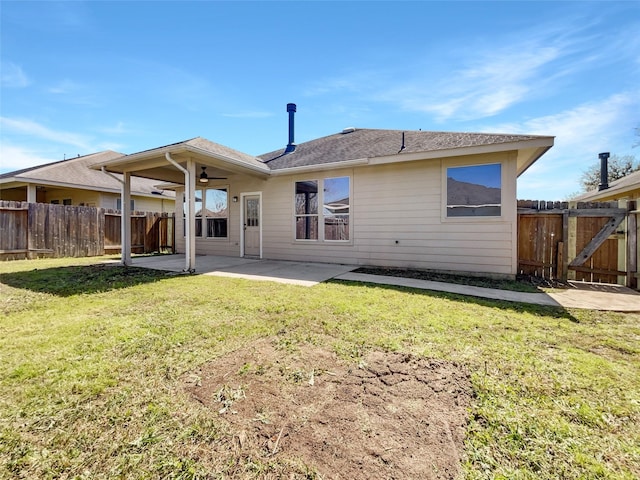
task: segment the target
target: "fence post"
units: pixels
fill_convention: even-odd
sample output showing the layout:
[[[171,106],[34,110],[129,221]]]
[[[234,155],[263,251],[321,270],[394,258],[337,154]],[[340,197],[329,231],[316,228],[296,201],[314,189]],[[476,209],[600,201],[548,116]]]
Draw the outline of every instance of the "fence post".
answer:
[[[561,259],[559,254],[558,264],[558,268],[561,272],[560,277],[563,282],[566,282],[568,278],[569,252],[569,210],[568,206],[563,210],[562,223],[562,252]]]
[[[638,258],[639,254],[637,241],[638,235],[637,214],[638,214],[636,201],[629,201],[627,205],[627,226],[626,230],[627,234],[626,269],[626,285],[631,288],[637,288],[638,284],[637,280],[638,264]]]

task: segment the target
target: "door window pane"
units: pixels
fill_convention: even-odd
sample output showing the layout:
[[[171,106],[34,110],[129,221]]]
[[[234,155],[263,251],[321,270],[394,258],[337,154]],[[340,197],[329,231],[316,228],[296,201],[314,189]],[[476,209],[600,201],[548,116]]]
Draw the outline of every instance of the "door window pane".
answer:
[[[251,227],[259,227],[259,199],[252,198],[248,198],[246,201],[246,226]]]

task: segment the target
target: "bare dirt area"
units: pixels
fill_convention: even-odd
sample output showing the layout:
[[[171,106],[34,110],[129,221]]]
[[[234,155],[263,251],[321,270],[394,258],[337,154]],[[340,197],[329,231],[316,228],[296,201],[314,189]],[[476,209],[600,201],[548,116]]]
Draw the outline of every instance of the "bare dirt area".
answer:
[[[400,353],[372,352],[357,362],[345,362],[327,349],[314,345],[292,345],[271,337],[203,365],[198,371],[186,374],[183,379],[185,387],[190,394],[227,423],[234,436],[233,447],[217,454],[225,456],[260,458],[304,464],[321,479],[455,479],[459,474],[464,440],[472,392],[468,373],[459,365]]]

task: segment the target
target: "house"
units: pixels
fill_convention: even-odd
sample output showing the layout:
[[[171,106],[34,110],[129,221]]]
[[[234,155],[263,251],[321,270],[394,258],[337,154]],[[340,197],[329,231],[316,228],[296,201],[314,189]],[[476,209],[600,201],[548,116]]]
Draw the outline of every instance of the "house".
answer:
[[[588,192],[577,197],[573,200],[582,201],[595,201],[600,202],[618,200],[636,200],[640,199],[640,170],[631,173],[621,178],[611,182],[606,188]]]
[[[255,157],[199,137],[97,163],[93,168],[121,174],[126,180],[138,176],[173,184],[177,194],[176,212],[177,252],[185,252],[185,271],[196,269],[196,254],[203,254],[437,270],[509,277],[517,274],[517,226],[516,179],[554,144],[551,136],[389,130],[348,128],[338,133],[295,145],[293,136],[295,104],[288,104],[289,122],[289,142],[284,148]],[[128,264],[130,258],[123,254],[123,263]]]
[[[123,154],[112,151],[105,151],[11,172],[0,174],[0,200],[27,201],[31,203],[49,203],[69,205],[92,206],[121,210],[121,176],[113,177],[89,168],[90,165],[122,157]],[[131,199],[130,206],[135,210],[161,212],[173,211],[175,207],[175,192],[171,190],[162,191],[155,187],[156,182],[142,178],[133,178],[131,186]]]

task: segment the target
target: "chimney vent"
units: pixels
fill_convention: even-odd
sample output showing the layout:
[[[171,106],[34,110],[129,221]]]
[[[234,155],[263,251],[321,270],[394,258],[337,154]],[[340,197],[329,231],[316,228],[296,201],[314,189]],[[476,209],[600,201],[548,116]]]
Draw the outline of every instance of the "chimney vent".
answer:
[[[599,158],[601,163],[600,168],[600,180],[599,191],[601,191],[609,188],[608,181],[608,161],[610,154],[609,152],[604,152],[599,154]]]
[[[296,104],[292,103],[287,103],[287,111],[289,115],[289,139],[284,153],[286,154],[294,152],[296,145],[294,142],[294,115],[296,111]]]

